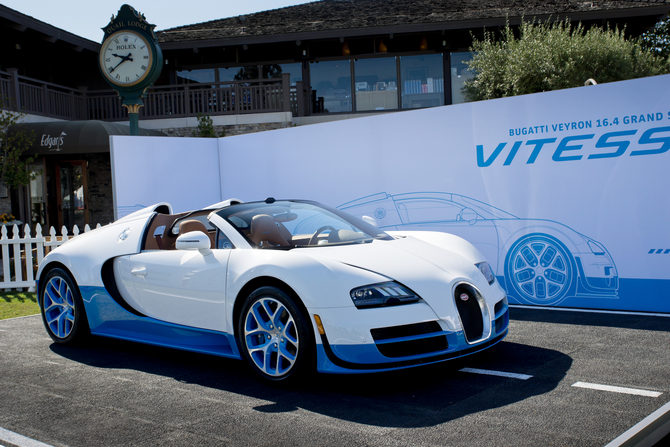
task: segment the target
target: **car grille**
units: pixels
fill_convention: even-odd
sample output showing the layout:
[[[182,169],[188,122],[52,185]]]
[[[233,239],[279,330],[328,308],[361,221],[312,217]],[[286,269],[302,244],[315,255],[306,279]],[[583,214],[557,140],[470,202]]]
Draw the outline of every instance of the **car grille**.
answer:
[[[495,305],[494,314],[497,315],[504,308],[505,304],[505,299],[501,300],[497,303]]]
[[[499,333],[507,327],[509,322],[509,314],[510,313],[506,312],[504,314],[497,319],[496,318],[495,325],[495,329],[496,333]]]
[[[472,287],[466,284],[461,284],[455,288],[454,296],[457,309],[459,313],[467,341],[472,342],[482,338],[484,329],[484,324],[481,309],[478,300],[478,292]],[[460,299],[463,294],[468,296],[467,300]]]
[[[495,333],[499,333],[507,328],[509,321],[509,314],[508,309],[507,300],[508,299],[504,298],[497,303],[496,304],[494,309],[495,321]]]
[[[436,321],[406,325],[382,328],[371,329],[371,334],[380,353],[387,357],[394,358],[410,356],[442,351],[448,349],[448,341],[440,326]]]

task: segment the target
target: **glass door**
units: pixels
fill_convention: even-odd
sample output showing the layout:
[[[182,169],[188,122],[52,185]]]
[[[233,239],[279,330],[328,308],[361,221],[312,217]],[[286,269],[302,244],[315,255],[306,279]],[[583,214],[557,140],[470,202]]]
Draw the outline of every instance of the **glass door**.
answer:
[[[86,161],[73,161],[71,162],[61,162],[56,165],[57,196],[59,213],[58,212],[59,227],[66,226],[70,235],[75,225],[79,228],[80,232],[84,232],[84,226],[89,223],[88,202],[88,191],[86,177]]]
[[[46,199],[45,176],[44,163],[39,164],[35,164],[28,167],[29,171],[35,177],[29,182],[30,205],[30,225],[33,232],[39,223],[44,234],[47,222],[46,211]]]

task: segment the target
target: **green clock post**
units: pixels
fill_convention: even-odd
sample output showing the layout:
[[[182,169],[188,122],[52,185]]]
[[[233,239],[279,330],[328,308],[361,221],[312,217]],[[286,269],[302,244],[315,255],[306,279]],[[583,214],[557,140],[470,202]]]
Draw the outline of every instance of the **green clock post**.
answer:
[[[127,108],[130,121],[130,135],[139,135],[139,108],[144,105],[142,99],[147,89],[156,81],[162,69],[163,57],[154,32],[155,25],[149,24],[143,15],[125,3],[120,9],[116,17],[112,16],[110,23],[103,29],[104,35],[99,54],[99,67],[104,78],[123,100],[122,105]]]

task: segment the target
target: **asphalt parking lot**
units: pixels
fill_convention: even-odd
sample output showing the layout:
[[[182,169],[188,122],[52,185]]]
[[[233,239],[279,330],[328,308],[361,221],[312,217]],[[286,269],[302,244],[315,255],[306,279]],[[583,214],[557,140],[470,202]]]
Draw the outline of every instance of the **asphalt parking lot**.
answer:
[[[47,444],[53,446],[263,446],[268,445],[353,446],[603,446],[670,401],[670,318],[638,315],[617,315],[514,308],[511,312],[510,334],[504,341],[488,351],[456,361],[398,372],[368,375],[316,375],[311,381],[287,388],[269,385],[256,378],[243,362],[96,337],[83,347],[63,347],[51,343],[38,316],[0,321],[0,446]],[[482,374],[483,369],[500,375]]]

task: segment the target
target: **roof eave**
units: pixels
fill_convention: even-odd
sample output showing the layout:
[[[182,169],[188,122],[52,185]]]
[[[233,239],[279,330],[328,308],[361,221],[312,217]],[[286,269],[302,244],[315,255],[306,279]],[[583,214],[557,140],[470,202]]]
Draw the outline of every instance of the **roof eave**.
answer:
[[[69,32],[53,26],[27,15],[26,15],[0,4],[0,17],[17,24],[22,29],[30,29],[44,35],[45,39],[52,42],[60,40],[71,45],[76,49],[79,48],[88,50],[98,53],[100,44],[85,38],[76,35]]]
[[[304,32],[211,39],[177,41],[160,43],[162,50],[174,50],[196,48],[200,48],[285,42],[295,40],[304,41],[322,39],[345,38],[395,33],[410,33],[454,30],[504,26],[508,20],[511,25],[518,25],[522,21],[520,16],[512,17],[499,17],[442,22],[436,22],[402,25],[392,25],[377,27],[354,28]],[[573,21],[580,21],[601,19],[606,20],[635,17],[654,16],[661,18],[670,12],[670,4],[614,10],[582,11],[571,13],[547,14],[531,16],[539,20],[545,20],[551,17],[561,20],[568,18]]]

